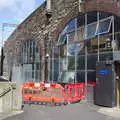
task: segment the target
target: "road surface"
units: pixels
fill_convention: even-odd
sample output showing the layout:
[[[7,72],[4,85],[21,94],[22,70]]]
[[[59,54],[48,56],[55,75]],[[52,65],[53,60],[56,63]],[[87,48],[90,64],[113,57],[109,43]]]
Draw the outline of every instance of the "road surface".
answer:
[[[58,106],[54,107],[52,106],[36,105],[32,105],[30,106],[26,105],[24,109],[24,112],[21,114],[20,114],[3,120],[120,120],[120,118],[116,118],[108,116],[105,115],[97,112],[97,111],[99,108],[99,107],[86,103],[78,103],[76,104],[72,104],[64,106]]]

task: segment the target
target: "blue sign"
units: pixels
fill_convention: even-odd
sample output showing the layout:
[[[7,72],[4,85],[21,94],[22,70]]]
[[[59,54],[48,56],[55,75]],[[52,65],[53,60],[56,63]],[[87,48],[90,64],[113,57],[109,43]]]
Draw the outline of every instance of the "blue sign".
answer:
[[[106,69],[101,69],[99,72],[99,74],[104,76],[107,75],[108,75],[108,70]]]

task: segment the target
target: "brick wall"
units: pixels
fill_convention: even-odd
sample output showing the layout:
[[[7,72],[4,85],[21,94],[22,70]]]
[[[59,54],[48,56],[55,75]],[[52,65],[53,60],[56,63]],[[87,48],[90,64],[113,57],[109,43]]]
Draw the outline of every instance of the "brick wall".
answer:
[[[91,11],[98,11],[96,10],[100,11],[109,12],[109,13],[118,14],[120,15],[120,0],[84,0],[86,1],[85,4],[85,10],[86,12]]]
[[[54,42],[55,38],[54,39],[54,34],[57,27],[60,23],[64,23],[63,20],[64,17],[69,14],[69,12],[75,8],[79,9],[78,8],[78,4],[75,3],[79,1],[77,0],[52,0],[52,18],[51,16],[49,25],[46,25],[46,3],[44,3],[34,12],[25,20],[22,22],[14,32],[8,39],[9,40],[5,42],[5,47],[4,51],[5,51],[8,62],[8,64],[11,64],[10,60],[12,57],[12,62],[17,65],[19,64],[19,62],[20,50],[23,43],[28,40],[33,39],[36,41],[39,48],[39,49],[43,49],[43,59],[45,55],[44,50],[46,49],[45,46],[46,43],[50,43],[51,40],[52,41],[51,44]],[[49,37],[50,38],[45,40],[45,37],[46,33],[47,33]],[[48,51],[52,51],[48,48],[47,50]],[[42,72],[42,74],[44,77],[44,72]],[[50,47],[48,45],[50,44],[47,44],[47,47]],[[75,15],[73,14],[71,15],[74,15],[70,17],[72,17]],[[44,79],[43,77],[41,78]],[[64,26],[63,24],[62,26]],[[42,71],[44,71],[43,69]],[[44,67],[43,68],[44,70]]]

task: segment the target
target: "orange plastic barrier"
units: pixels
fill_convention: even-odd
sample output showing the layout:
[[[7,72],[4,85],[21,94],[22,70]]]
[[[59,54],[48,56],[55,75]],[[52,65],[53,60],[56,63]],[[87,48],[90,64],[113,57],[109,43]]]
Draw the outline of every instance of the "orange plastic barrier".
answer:
[[[57,104],[60,103],[64,102],[64,97],[63,99],[64,93],[64,89],[61,85],[57,84],[51,84],[37,83],[33,83],[31,87],[28,83],[25,83],[23,86],[23,90],[22,94],[23,98],[23,101],[31,101],[36,103],[47,102],[53,103],[53,102]],[[31,89],[32,90],[30,95],[29,92],[26,92],[26,88],[27,90]]]
[[[33,92],[32,101],[35,101],[39,103],[40,102],[50,102],[51,103],[52,102],[57,103],[61,103],[62,99],[62,93],[63,89],[61,85],[57,84],[39,84],[37,85],[36,83],[33,89]]]
[[[23,84],[22,93],[22,98],[24,102],[25,103],[29,101],[31,101],[33,92],[33,89],[34,83],[30,82],[26,83]]]
[[[63,104],[61,103],[65,104],[69,102],[74,102],[79,101],[84,98],[85,94],[84,89],[84,83],[76,84],[69,84],[65,85],[65,88],[63,88],[60,84],[56,84],[34,83],[24,83],[22,93],[22,97],[24,102],[30,102],[39,104],[40,103],[46,103],[50,102],[48,103]]]
[[[85,92],[84,87],[85,89],[85,84],[83,83],[79,83],[75,84],[68,84],[65,86],[66,94],[67,94],[66,98],[65,98],[67,102],[75,102],[79,101],[85,97]]]

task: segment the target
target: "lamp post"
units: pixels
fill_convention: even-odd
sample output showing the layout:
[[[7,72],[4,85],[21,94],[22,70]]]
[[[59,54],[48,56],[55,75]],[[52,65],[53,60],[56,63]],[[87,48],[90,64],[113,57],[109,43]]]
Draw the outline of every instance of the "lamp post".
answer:
[[[45,82],[49,82],[49,54],[47,53],[45,57]]]

